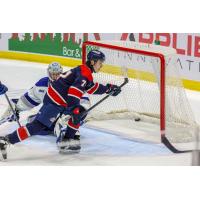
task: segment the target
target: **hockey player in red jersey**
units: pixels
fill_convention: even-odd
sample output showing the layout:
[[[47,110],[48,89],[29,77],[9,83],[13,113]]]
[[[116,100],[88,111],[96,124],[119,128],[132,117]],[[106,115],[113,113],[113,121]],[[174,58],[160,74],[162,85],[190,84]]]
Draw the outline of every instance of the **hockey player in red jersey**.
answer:
[[[12,133],[0,138],[0,149],[4,150],[4,154],[6,152],[6,148],[9,143],[14,144],[23,140],[31,136],[41,134],[45,135],[48,134],[45,130],[50,130],[55,124],[58,118],[63,114],[72,116],[68,121],[67,127],[64,133],[61,134],[61,136],[57,142],[58,147],[60,152],[74,152],[79,151],[81,147],[79,138],[74,137],[80,126],[81,117],[81,113],[85,110],[80,104],[80,100],[84,93],[93,94],[97,94],[99,95],[112,92],[112,96],[117,96],[121,91],[120,87],[111,84],[103,85],[98,83],[94,83],[92,73],[98,73],[103,66],[103,62],[105,61],[105,55],[101,51],[93,50],[88,53],[86,65],[81,65],[74,68],[60,75],[59,79],[51,84],[48,88],[47,93],[44,98],[43,105],[39,111],[34,121],[29,123],[25,126],[19,128]]]

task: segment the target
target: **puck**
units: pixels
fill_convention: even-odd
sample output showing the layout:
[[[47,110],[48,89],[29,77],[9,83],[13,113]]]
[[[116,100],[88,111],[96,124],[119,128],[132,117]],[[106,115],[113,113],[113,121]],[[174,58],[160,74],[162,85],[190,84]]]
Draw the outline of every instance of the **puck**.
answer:
[[[138,117],[139,118],[135,118],[135,121],[138,121],[142,120]]]

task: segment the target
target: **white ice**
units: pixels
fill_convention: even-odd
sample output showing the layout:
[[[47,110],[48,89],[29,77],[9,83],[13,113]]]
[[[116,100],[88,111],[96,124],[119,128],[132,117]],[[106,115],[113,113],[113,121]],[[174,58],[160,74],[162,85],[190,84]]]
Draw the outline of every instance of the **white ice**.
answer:
[[[82,148],[80,154],[68,155],[60,155],[57,150],[55,142],[55,137],[51,136],[34,136],[18,144],[8,147],[8,157],[7,161],[0,161],[0,165],[121,165],[165,165],[191,165],[191,153],[181,154],[172,154],[162,143],[156,143],[138,139],[135,135],[139,135],[145,137],[147,126],[138,129],[136,126],[131,129],[124,129],[124,134],[120,134],[122,130],[115,133],[109,133],[103,129],[94,129],[84,126],[80,128],[81,136],[81,140]],[[0,59],[0,81],[8,86],[9,90],[8,94],[10,98],[18,96],[33,85],[38,79],[46,75],[46,64],[41,64],[37,63],[13,60]],[[197,121],[200,122],[200,113],[197,108],[199,104],[200,95],[198,92],[186,91]],[[7,123],[0,126],[0,135],[4,135],[10,133],[17,128],[17,123]],[[0,116],[7,106],[6,98],[2,95],[0,98]],[[22,124],[25,117],[31,112],[25,112],[22,117]],[[121,128],[120,124],[122,124],[124,120],[120,120],[116,130]],[[134,136],[130,137],[131,133],[135,133]],[[105,124],[108,125],[109,121]]]

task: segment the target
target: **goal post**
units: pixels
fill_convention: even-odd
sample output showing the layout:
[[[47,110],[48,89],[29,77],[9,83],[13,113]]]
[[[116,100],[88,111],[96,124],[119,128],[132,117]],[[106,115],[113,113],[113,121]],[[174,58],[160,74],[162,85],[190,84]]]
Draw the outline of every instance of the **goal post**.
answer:
[[[87,54],[91,49],[98,49],[105,53],[106,59],[102,72],[94,75],[94,79],[102,83],[111,81],[113,84],[117,83],[118,76],[124,77],[123,75],[115,71],[125,68],[128,70],[127,75],[129,79],[129,84],[123,88],[123,92],[116,99],[112,99],[105,105],[108,107],[100,108],[102,113],[106,113],[106,109],[110,109],[109,114],[120,116],[120,112],[123,110],[127,110],[127,117],[130,117],[130,113],[135,113],[135,116],[140,116],[144,119],[151,122],[154,117],[155,118],[160,127],[161,140],[166,134],[166,125],[170,126],[172,123],[175,128],[180,127],[180,134],[172,134],[171,138],[176,142],[191,141],[193,136],[186,132],[192,132],[191,127],[194,128],[196,123],[191,109],[184,89],[177,64],[176,55],[176,50],[172,48],[149,44],[125,41],[87,41],[83,43],[82,50],[82,63],[86,64]],[[126,108],[123,107],[122,103],[126,104]],[[188,129],[185,132],[184,129]]]

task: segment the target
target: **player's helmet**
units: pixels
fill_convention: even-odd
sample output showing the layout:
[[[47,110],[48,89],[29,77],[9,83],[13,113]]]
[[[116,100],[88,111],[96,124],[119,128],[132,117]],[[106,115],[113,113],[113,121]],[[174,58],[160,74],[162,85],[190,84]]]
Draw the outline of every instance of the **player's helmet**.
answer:
[[[87,55],[87,60],[89,61],[94,60],[95,62],[99,60],[100,60],[104,62],[105,60],[105,54],[102,52],[98,50],[94,50],[90,51]]]
[[[49,77],[52,81],[57,80],[59,76],[63,71],[63,69],[61,65],[57,62],[53,62],[49,64],[47,70],[47,71]]]

